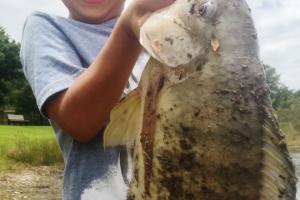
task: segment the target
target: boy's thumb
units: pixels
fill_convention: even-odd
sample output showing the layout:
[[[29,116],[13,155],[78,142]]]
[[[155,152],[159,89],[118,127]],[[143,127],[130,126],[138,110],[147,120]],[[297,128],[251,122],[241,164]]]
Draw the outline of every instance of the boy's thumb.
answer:
[[[154,0],[150,1],[152,0],[148,1],[148,10],[155,11],[168,6],[175,2],[177,0],[158,0],[152,1]]]

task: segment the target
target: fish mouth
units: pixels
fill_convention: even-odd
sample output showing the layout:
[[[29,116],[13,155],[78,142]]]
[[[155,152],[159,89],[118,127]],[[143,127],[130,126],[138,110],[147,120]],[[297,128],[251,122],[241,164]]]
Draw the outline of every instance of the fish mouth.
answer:
[[[151,40],[150,36],[146,33],[143,32],[142,35],[145,37],[140,37],[140,42],[151,55],[153,57],[162,63],[166,65],[167,65],[159,54],[155,51],[156,47],[158,47],[159,44],[157,45],[153,44],[156,42],[156,43],[158,42],[159,43],[159,41],[157,40],[153,42],[151,42]],[[143,38],[146,38],[146,40],[141,39]]]
[[[184,60],[177,58],[173,56],[168,56],[169,51],[165,49],[164,45],[163,45],[166,41],[172,43],[175,41],[175,38],[181,38],[188,37],[190,31],[188,27],[184,26],[186,25],[178,19],[165,15],[156,14],[156,17],[160,18],[161,20],[165,20],[167,23],[174,24],[182,35],[171,34],[155,36],[156,35],[155,33],[153,37],[147,30],[142,29],[140,32],[140,42],[145,49],[149,52],[151,56],[163,64],[170,67],[176,67],[187,63],[191,60]]]

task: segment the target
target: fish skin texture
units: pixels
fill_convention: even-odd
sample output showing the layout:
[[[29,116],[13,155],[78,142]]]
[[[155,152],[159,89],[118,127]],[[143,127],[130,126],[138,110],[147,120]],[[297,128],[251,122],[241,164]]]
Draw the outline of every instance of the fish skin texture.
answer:
[[[143,73],[142,78],[137,90],[140,95],[141,116],[142,122],[140,133],[134,136],[132,160],[133,164],[133,173],[128,192],[128,200],[296,200],[296,185],[295,170],[285,143],[283,134],[280,130],[275,112],[272,107],[266,82],[264,70],[258,55],[259,51],[256,32],[247,3],[243,0],[213,0],[217,7],[213,16],[209,14],[209,19],[190,12],[185,15],[176,15],[184,25],[187,30],[192,41],[197,41],[199,53],[187,63],[174,67],[170,66],[158,59],[151,58]],[[191,9],[199,8],[210,0],[176,0]],[[158,57],[164,58],[163,54]],[[161,38],[168,36],[164,34]]]

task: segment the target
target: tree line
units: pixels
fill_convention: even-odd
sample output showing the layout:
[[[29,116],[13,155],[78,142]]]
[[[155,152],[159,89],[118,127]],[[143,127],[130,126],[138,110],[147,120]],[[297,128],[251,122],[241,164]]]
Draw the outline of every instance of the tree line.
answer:
[[[280,126],[284,131],[286,133],[290,135],[296,135],[300,133],[300,90],[292,90],[280,82],[280,75],[277,74],[275,68],[267,65],[264,65],[265,70],[266,74],[266,79],[270,89],[270,94],[272,102],[273,108],[277,111],[278,119],[279,117]]]
[[[23,114],[31,123],[36,124],[47,124],[48,122],[41,115],[36,105],[35,99],[33,95],[30,87],[23,74],[22,68],[19,56],[20,48],[20,44],[13,40],[12,41],[1,26],[0,29],[0,111],[10,110],[14,110],[17,114]]]
[[[18,113],[24,114],[30,121],[36,124],[43,124],[47,122],[42,118],[36,105],[35,99],[33,95],[30,87],[24,77],[19,57],[20,48],[20,44],[9,38],[4,29],[0,27],[0,110],[13,109]],[[291,90],[280,82],[280,77],[274,68],[268,65],[264,65],[267,82],[269,86],[273,106],[277,112],[282,126],[288,126],[294,132],[300,132],[300,91]]]

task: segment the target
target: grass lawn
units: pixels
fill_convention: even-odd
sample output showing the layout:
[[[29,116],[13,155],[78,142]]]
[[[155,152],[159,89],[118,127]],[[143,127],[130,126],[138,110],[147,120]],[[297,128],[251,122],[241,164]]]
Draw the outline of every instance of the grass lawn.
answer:
[[[54,139],[55,137],[53,133],[52,128],[49,126],[10,126],[0,125],[0,146],[7,145],[9,145],[15,142],[16,138],[24,136],[35,139],[43,138],[44,139]]]
[[[0,126],[0,171],[3,170],[21,168],[25,166],[30,166],[51,165],[62,164],[62,160],[61,155],[55,136],[51,127],[49,126]],[[300,134],[288,124],[281,124],[281,127],[286,134],[286,140],[288,147],[291,152],[300,152]]]
[[[300,151],[300,134],[299,130],[294,127],[291,122],[286,122],[284,123],[280,123],[280,127],[283,132],[285,135],[285,140],[287,144],[288,148],[290,152],[299,153]]]
[[[52,128],[49,126],[4,126],[0,125],[0,170],[10,169],[19,165],[29,164],[30,165],[41,165],[54,164],[61,161],[60,153]]]

